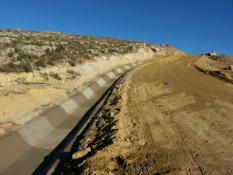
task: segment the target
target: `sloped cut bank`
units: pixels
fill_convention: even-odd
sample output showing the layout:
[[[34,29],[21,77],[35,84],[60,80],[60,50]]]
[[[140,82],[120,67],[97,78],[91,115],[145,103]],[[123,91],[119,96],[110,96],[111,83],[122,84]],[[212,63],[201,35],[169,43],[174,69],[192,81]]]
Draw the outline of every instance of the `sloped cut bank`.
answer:
[[[0,78],[0,134],[3,134],[8,131],[17,128],[33,118],[34,117],[40,115],[45,110],[66,99],[73,93],[83,86],[87,82],[93,79],[98,75],[114,68],[115,67],[126,64],[135,62],[139,60],[148,60],[152,58],[154,53],[150,48],[139,49],[136,53],[134,53],[123,55],[115,55],[108,57],[103,56],[94,60],[96,61],[88,61],[83,64],[73,67],[67,64],[44,69],[30,73],[22,73],[18,74],[14,73],[5,74],[1,73]]]

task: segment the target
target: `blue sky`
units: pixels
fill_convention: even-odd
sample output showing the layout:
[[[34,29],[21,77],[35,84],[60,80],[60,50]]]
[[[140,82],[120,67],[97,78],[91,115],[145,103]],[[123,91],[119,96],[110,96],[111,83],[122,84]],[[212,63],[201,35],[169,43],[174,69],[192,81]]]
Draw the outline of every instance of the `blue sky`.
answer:
[[[191,54],[195,54],[204,53],[213,50],[233,56],[233,0],[0,0],[0,28],[5,29],[5,28],[43,31],[58,31],[68,33],[72,33],[84,35],[103,36],[124,39],[147,41],[160,44],[169,44],[174,46]]]

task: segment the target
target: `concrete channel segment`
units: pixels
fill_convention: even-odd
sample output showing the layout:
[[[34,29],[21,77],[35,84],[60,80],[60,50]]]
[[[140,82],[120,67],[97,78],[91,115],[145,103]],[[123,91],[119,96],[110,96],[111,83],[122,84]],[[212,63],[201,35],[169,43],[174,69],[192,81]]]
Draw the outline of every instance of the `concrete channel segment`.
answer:
[[[28,175],[33,173],[34,171],[52,150],[64,139],[74,126],[78,124],[84,114],[87,112],[112,84],[119,76],[142,63],[143,62],[120,66],[103,74],[98,76],[94,81],[90,82],[81,90],[73,95],[68,99],[44,111],[41,116],[34,118],[17,130],[8,133],[0,138],[0,174],[9,175]]]

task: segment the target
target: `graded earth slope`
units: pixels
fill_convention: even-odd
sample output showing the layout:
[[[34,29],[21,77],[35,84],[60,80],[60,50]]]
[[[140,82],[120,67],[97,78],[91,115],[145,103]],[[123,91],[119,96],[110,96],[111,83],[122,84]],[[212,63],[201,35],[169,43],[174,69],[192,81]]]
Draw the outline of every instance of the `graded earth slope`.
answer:
[[[232,136],[233,128],[233,87],[231,84],[207,75],[199,71],[194,67],[194,63],[199,57],[173,57],[157,58],[157,59],[135,71],[118,91],[114,101],[106,106],[109,112],[101,114],[102,118],[99,125],[96,124],[89,132],[81,145],[79,149],[84,150],[89,150],[92,154],[83,157],[80,151],[73,155],[74,160],[67,164],[66,169],[67,172],[78,172],[82,170],[82,174],[153,174],[157,175],[164,174],[207,174],[216,175],[233,174],[233,140]],[[100,135],[102,139],[95,141]],[[106,131],[112,131],[109,136]],[[101,126],[102,130],[97,127]]]

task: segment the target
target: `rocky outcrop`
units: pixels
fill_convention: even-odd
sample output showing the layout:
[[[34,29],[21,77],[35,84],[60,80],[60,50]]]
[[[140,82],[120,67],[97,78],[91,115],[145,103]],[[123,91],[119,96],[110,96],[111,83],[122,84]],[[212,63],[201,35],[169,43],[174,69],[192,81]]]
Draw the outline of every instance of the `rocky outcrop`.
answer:
[[[219,79],[229,82],[233,84],[233,59],[231,58],[226,58],[218,57],[214,56],[214,57],[201,56],[194,64],[195,67],[202,72],[213,76]]]

